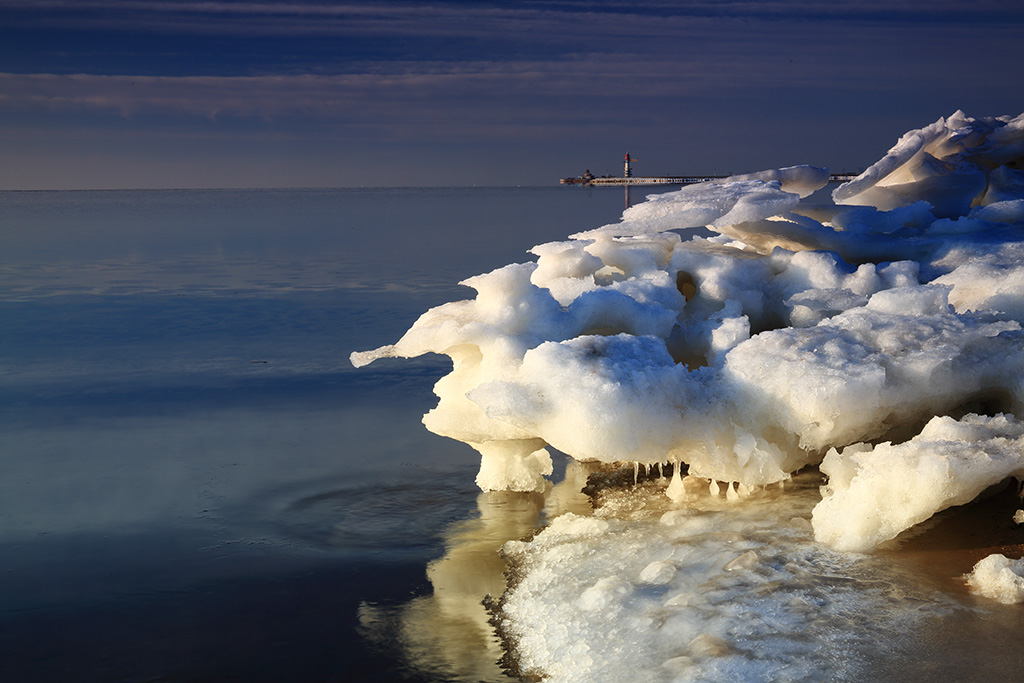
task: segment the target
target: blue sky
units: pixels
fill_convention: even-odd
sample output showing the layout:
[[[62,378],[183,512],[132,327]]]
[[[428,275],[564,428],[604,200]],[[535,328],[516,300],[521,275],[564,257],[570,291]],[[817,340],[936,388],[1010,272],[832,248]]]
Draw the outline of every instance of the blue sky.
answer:
[[[180,187],[321,187],[373,185],[542,185],[579,172],[618,173],[625,151],[638,158],[637,173],[723,173],[808,163],[849,171],[872,163],[903,133],[960,109],[976,117],[1024,112],[1024,4],[1016,0],[819,2],[814,0],[624,2],[619,0],[488,2],[456,0],[385,2],[98,0],[0,0],[0,189]]]

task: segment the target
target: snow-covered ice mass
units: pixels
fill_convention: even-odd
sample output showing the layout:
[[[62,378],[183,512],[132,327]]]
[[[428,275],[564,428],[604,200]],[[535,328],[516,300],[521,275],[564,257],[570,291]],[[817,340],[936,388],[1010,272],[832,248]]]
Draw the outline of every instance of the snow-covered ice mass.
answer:
[[[524,673],[556,681],[617,680],[614,672],[629,672],[629,680],[813,679],[809,662],[819,647],[829,647],[838,672],[850,676],[865,634],[841,616],[852,600],[874,615],[874,627],[905,633],[907,616],[894,609],[879,618],[879,605],[895,603],[887,591],[806,583],[815,572],[866,577],[876,570],[867,553],[945,509],[967,503],[1007,479],[1024,480],[1024,117],[973,118],[959,112],[903,136],[877,163],[827,195],[828,169],[800,166],[736,176],[653,196],[624,212],[621,221],[532,248],[535,259],[465,280],[477,296],[427,311],[396,344],[351,355],[356,367],[384,357],[450,356],[454,369],[434,386],[440,403],[423,418],[428,430],[472,445],[482,456],[477,482],[482,490],[546,491],[552,466],[549,446],[585,463],[615,463],[671,475],[638,483],[634,492],[600,495],[594,517],[563,515],[530,541],[509,543],[505,550],[518,576],[503,598],[498,622]],[[1024,565],[993,554],[962,580],[972,591],[1002,602],[1024,601]],[[814,622],[833,636],[826,645],[785,638]],[[823,487],[805,481],[813,467],[824,476]]]

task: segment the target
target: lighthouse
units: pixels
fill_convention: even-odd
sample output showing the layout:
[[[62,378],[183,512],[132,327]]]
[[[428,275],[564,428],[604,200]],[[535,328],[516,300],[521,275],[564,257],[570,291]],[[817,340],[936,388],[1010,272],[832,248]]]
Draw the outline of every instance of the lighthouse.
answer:
[[[631,158],[629,153],[625,153],[624,173],[624,177],[629,178],[627,177],[632,177],[631,165]]]

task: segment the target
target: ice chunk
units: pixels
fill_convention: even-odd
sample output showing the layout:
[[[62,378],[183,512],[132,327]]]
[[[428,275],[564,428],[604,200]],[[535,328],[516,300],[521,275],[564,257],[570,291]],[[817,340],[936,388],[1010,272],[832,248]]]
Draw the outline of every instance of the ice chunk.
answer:
[[[965,578],[971,592],[1007,604],[1014,604],[1024,602],[1024,559],[1012,560],[1001,554],[992,554],[979,561]]]
[[[1024,199],[1009,199],[977,207],[970,212],[969,218],[990,223],[997,223],[1014,224],[1024,222]]]
[[[1024,171],[1003,166],[999,166],[990,173],[986,190],[979,203],[983,205],[990,205],[1008,201],[1012,202],[1024,197]]]
[[[951,286],[950,301],[958,311],[995,311],[1017,320],[1024,320],[1024,242],[1012,242],[1000,244],[968,245],[951,247],[943,257],[935,262],[936,266],[950,270],[933,281],[937,284]]]
[[[585,251],[589,242],[583,241],[545,243],[532,248],[531,252],[538,256],[537,268],[531,275],[531,282],[539,287],[547,288],[561,305],[566,306],[584,292],[597,288],[594,275],[605,266],[600,259]]]
[[[579,601],[580,608],[586,611],[594,611],[606,609],[616,600],[621,600],[629,595],[634,590],[630,583],[618,577],[613,576],[600,579],[592,586],[584,591],[581,595]]]
[[[834,213],[829,222],[833,228],[849,233],[863,235],[890,235],[896,233],[912,234],[929,226],[935,219],[929,203],[924,201],[916,201],[907,205],[883,211],[873,206],[859,206],[844,208]]]
[[[734,175],[724,179],[717,179],[713,182],[717,184],[726,184],[734,182],[756,180],[767,182],[775,181],[779,183],[781,191],[797,194],[800,198],[806,198],[826,185],[831,175],[828,168],[803,165],[778,169],[768,170],[747,174]]]
[[[730,180],[721,182],[709,182],[691,185],[677,191],[651,196],[647,201],[629,208],[623,213],[622,222],[571,236],[577,239],[591,238],[601,234],[618,236],[641,235],[682,229],[701,228],[707,226],[719,227],[760,220],[791,211],[799,204],[800,195],[783,190],[780,180]]]
[[[400,355],[395,349],[395,345],[386,345],[375,349],[362,352],[352,352],[350,355],[350,361],[354,368],[360,368],[380,359],[390,357],[396,357]]]
[[[741,570],[750,569],[757,565],[759,559],[757,553],[751,550],[739,556],[725,564],[723,568],[726,572]]]
[[[837,188],[833,193],[836,203],[868,205],[887,210],[924,200],[932,205],[935,215],[942,217],[966,214],[989,188],[989,169],[1024,155],[1024,115],[1015,117],[973,119],[958,111],[947,119],[941,118],[929,126],[906,133],[886,155],[855,179]],[[995,185],[1005,182],[1005,176],[998,176]]]
[[[733,653],[733,649],[728,642],[721,638],[709,633],[702,633],[694,638],[687,646],[693,656],[700,657],[718,657]]]
[[[822,501],[814,508],[812,522],[816,539],[840,550],[866,551],[946,508],[970,502],[984,490],[1010,476],[1024,480],[1024,425],[1007,414],[991,417],[968,415],[959,421],[945,416],[933,418],[917,436],[902,444],[883,443],[873,447],[861,443],[839,451],[831,449],[821,464],[821,471],[829,476]]]
[[[649,564],[640,572],[639,579],[643,583],[660,585],[669,583],[675,576],[677,569],[677,565],[673,562],[669,560],[653,561]]]

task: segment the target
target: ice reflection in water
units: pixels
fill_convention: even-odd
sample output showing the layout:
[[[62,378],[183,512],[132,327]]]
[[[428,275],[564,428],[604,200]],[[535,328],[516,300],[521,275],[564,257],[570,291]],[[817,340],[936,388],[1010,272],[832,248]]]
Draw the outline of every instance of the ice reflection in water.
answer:
[[[423,675],[443,677],[447,680],[482,682],[510,680],[499,665],[504,653],[490,621],[490,615],[484,604],[486,596],[499,597],[505,589],[505,564],[499,549],[507,541],[531,536],[542,521],[564,513],[589,514],[591,507],[588,497],[580,491],[586,483],[588,467],[572,460],[567,466],[565,479],[544,493],[484,492],[477,496],[477,517],[452,524],[444,533],[445,555],[427,564],[426,570],[433,592],[396,607],[387,607],[363,602],[358,615],[365,637],[381,648],[399,648],[408,668]]]

